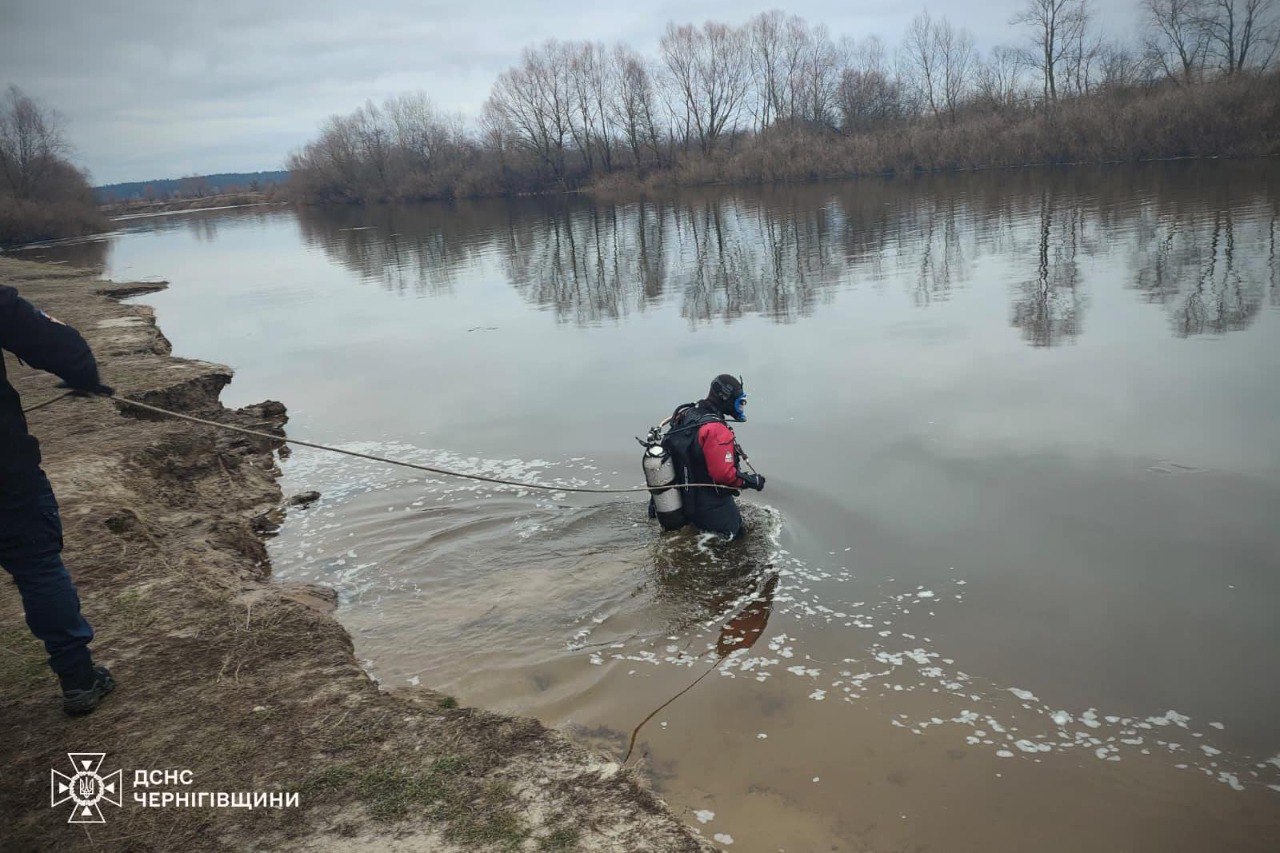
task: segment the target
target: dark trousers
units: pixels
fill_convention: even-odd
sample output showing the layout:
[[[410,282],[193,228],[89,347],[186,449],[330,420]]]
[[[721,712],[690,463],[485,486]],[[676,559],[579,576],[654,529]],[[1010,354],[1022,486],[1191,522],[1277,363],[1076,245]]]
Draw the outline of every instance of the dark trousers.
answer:
[[[64,682],[82,682],[92,666],[88,645],[95,633],[82,615],[77,591],[61,558],[62,526],[56,500],[48,480],[41,474],[29,487],[13,492],[0,490],[0,564],[13,578],[19,589],[27,623],[32,633],[43,642],[49,655],[49,665]]]
[[[707,489],[686,489],[685,494],[691,496],[692,505],[687,512],[687,516],[693,525],[704,532],[716,533],[729,539],[734,539],[742,533],[743,520],[732,492]]]

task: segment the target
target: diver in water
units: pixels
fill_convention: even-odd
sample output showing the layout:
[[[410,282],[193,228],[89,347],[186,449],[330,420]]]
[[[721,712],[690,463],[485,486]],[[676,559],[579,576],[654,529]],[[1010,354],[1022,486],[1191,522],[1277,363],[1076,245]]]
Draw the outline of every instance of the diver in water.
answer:
[[[712,381],[708,396],[703,400],[678,407],[673,414],[664,444],[671,454],[679,482],[713,484],[724,488],[681,488],[685,519],[704,532],[713,532],[733,540],[744,533],[742,518],[735,499],[739,489],[746,488],[762,491],[766,479],[753,471],[740,471],[740,463],[746,459],[727,420],[744,422],[747,397],[741,379],[722,373]]]

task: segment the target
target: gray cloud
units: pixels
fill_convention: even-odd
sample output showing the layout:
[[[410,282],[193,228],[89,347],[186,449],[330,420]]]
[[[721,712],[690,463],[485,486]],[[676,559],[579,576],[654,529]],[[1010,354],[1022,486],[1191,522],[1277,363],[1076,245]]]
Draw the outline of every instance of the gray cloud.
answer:
[[[279,168],[288,152],[308,141],[325,117],[398,92],[423,89],[443,108],[476,114],[496,74],[516,60],[523,46],[549,38],[625,41],[650,53],[667,21],[725,20],[736,23],[779,4],[699,0],[646,4],[622,0],[528,2],[397,0],[370,2],[246,0],[186,3],[169,0],[0,0],[0,84],[13,83],[62,112],[79,159],[101,183],[201,173]],[[922,3],[888,3],[881,0],[815,0],[784,5],[785,10],[828,25],[835,34],[859,38],[876,33],[892,45]],[[972,30],[983,48],[1021,38],[1007,23],[1019,0],[961,0],[929,8]],[[1101,12],[1110,28],[1127,28],[1132,11],[1111,6]]]

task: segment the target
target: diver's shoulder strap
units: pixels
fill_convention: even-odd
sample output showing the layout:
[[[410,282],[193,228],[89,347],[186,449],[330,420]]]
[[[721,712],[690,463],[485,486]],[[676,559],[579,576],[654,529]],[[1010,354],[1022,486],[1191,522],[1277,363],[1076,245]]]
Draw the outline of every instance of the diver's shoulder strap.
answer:
[[[697,403],[685,403],[677,406],[668,420],[670,424],[675,425],[691,409],[696,408]]]
[[[690,417],[691,414],[697,415],[697,403],[687,403],[679,406],[674,410],[668,422],[668,430],[666,434],[668,438],[675,436],[700,426],[705,421],[699,417]]]

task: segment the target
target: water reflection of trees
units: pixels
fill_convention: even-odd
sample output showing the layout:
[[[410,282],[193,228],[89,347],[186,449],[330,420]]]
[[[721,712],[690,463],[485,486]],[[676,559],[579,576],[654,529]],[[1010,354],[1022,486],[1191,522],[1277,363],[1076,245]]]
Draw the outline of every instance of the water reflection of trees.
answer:
[[[472,269],[492,247],[493,236],[500,228],[502,208],[463,204],[433,204],[412,206],[391,206],[299,207],[298,222],[304,241],[323,250],[326,255],[368,281],[374,281],[393,291],[432,295],[452,292],[462,272]]]
[[[1080,334],[1085,300],[1080,288],[1080,272],[1077,259],[1083,240],[1084,216],[1077,205],[1058,205],[1048,189],[1041,194],[1037,219],[1038,238],[1036,276],[1017,285],[1012,307],[1012,324],[1022,331],[1024,339],[1033,346],[1047,347],[1073,340]]]
[[[663,298],[666,255],[662,208],[644,203],[626,206],[550,205],[509,219],[494,237],[508,278],[513,287],[535,305],[554,310],[558,318],[584,324],[621,318]]]
[[[102,271],[107,265],[114,243],[111,239],[102,237],[90,237],[29,249],[20,249],[13,255],[21,260],[40,261],[69,265],[74,268]]]
[[[1089,257],[1106,260],[1088,268],[1119,276],[1131,260],[1130,283],[1152,303],[1165,306],[1176,334],[1221,333],[1247,327],[1267,298],[1279,303],[1275,169],[1266,165],[1197,166],[1013,172],[742,191],[687,192],[673,198],[618,204],[593,203],[585,199],[529,199],[446,205],[301,210],[299,218],[305,239],[360,275],[392,289],[434,293],[448,291],[494,262],[519,294],[563,322],[586,325],[615,320],[672,300],[692,325],[756,314],[787,323],[809,315],[832,297],[837,285],[903,287],[914,305],[926,309],[968,283],[978,262],[991,260],[1012,281],[1010,319],[1028,344],[1047,348],[1079,337],[1089,303],[1083,270]]]
[[[1268,262],[1267,260],[1269,288],[1272,306],[1280,307],[1280,256],[1277,252],[1277,235],[1280,230],[1280,213],[1273,203],[1273,209],[1269,216],[1267,229],[1268,235]]]
[[[261,226],[265,222],[289,216],[291,211],[279,204],[265,204],[170,213],[124,219],[119,222],[127,231],[135,233],[152,233],[159,234],[181,230],[187,231],[199,242],[212,243],[225,231],[240,228],[252,228]]]
[[[162,234],[187,231],[197,242],[212,243],[222,234],[239,228],[258,229],[266,222],[292,217],[292,209],[276,204],[187,211],[141,216],[131,216],[112,221],[116,232],[133,235]],[[89,238],[77,238],[30,250],[23,256],[33,260],[47,260],[83,268],[102,269],[108,266],[108,259],[115,245],[112,232]],[[120,274],[127,278],[129,270],[121,270]]]
[[[1182,206],[1148,214],[1141,229],[1135,286],[1149,302],[1166,307],[1173,332],[1181,338],[1204,333],[1219,334],[1247,328],[1268,300],[1274,305],[1278,304],[1276,249],[1277,214],[1274,206],[1263,216],[1250,215],[1249,206],[1218,199],[1216,203]]]
[[[509,280],[530,302],[553,311],[559,319],[584,324],[616,319],[658,303],[671,293],[679,298],[684,316],[695,322],[734,318],[757,312],[783,321],[808,314],[828,272],[835,268],[825,217],[776,216],[736,200],[694,200],[684,202],[647,201],[624,205],[566,205],[509,222],[499,241]]]
[[[834,236],[833,210],[825,209],[780,209],[765,205],[753,206],[738,198],[726,203],[702,200],[675,208],[671,228],[692,258],[674,269],[671,285],[681,296],[682,314],[694,322],[737,318],[750,313],[763,314],[781,322],[810,314],[819,297],[843,268]]]

